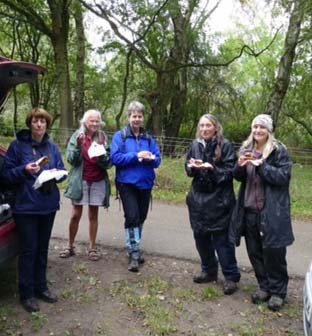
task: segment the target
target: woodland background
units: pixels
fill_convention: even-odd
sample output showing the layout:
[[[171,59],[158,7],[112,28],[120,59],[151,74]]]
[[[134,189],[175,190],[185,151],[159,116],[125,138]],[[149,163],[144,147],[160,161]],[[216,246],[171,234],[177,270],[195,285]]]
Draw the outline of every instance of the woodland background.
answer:
[[[199,117],[205,113],[211,113],[218,117],[224,127],[226,136],[234,142],[242,142],[250,132],[250,123],[254,116],[260,113],[270,113],[274,119],[277,137],[289,146],[312,149],[312,0],[232,0],[111,0],[0,0],[0,55],[13,59],[36,63],[46,68],[46,74],[33,85],[21,85],[14,90],[4,111],[0,116],[1,135],[6,136],[23,127],[26,114],[32,106],[42,106],[54,116],[53,128],[70,135],[86,109],[95,108],[103,112],[107,130],[112,132],[124,125],[126,121],[126,106],[132,100],[140,100],[147,108],[146,125],[155,136],[193,138]],[[212,18],[217,14],[226,27],[228,18],[218,11],[221,3],[226,1],[234,8],[237,15],[230,29],[219,31],[212,29]]]

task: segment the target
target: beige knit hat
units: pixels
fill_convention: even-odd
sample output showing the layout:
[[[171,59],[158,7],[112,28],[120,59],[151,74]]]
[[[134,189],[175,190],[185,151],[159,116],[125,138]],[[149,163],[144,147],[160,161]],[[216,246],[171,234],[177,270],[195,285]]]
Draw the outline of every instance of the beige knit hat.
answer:
[[[261,125],[267,128],[270,133],[274,132],[273,131],[273,121],[270,115],[266,114],[260,114],[253,119],[251,127],[252,127],[255,125]]]

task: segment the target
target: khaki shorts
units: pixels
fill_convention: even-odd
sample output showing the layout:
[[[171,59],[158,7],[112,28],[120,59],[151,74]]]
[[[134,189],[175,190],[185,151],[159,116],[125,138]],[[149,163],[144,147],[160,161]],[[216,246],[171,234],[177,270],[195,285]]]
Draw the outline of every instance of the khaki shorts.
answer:
[[[91,182],[83,181],[83,196],[81,200],[79,201],[72,200],[72,204],[75,205],[85,205],[102,206],[105,196],[105,183],[104,178],[103,180],[96,182]]]

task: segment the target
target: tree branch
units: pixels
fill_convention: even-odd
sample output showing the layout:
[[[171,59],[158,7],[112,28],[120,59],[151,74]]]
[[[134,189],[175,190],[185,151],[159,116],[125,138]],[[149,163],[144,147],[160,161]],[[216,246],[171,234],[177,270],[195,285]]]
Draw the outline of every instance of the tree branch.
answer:
[[[208,12],[207,13],[207,8],[209,4],[209,0],[208,0],[205,5],[194,25],[194,29],[196,29],[196,28],[200,22],[205,22],[212,14],[218,7],[220,3],[223,0],[218,0],[217,2],[212,9]]]
[[[44,34],[50,37],[51,37],[53,33],[44,20],[31,6],[27,0],[18,0],[18,2],[17,2],[10,0],[1,0],[1,4],[2,3],[12,10],[15,11],[26,18],[26,20],[21,19],[26,23],[32,22],[33,25]],[[11,16],[7,13],[1,13],[9,17]],[[21,20],[20,17],[19,20]]]
[[[275,40],[280,29],[280,27],[276,32],[273,38],[268,45],[259,51],[257,52],[247,45],[243,45],[239,53],[231,59],[227,61],[223,62],[215,62],[217,63],[211,62],[199,63],[191,62],[184,64],[177,64],[176,66],[169,69],[166,69],[167,72],[176,70],[177,69],[188,67],[200,68],[201,67],[222,67],[227,66],[234,62],[236,60],[241,57],[244,52],[249,55],[252,56],[257,57],[267,50],[268,50]]]
[[[108,22],[111,28],[117,37],[126,43],[136,54],[141,61],[147,66],[157,72],[158,72],[162,71],[156,65],[152,63],[145,57],[144,56],[142,52],[138,47],[137,49],[136,43],[130,40],[120,32],[116,24],[111,18],[105,9],[101,6],[97,4],[95,4],[96,9],[98,10],[95,9],[83,0],[80,0],[84,6],[92,12],[92,13]]]
[[[151,28],[155,22],[157,17],[161,12],[164,7],[166,6],[169,1],[170,0],[165,0],[161,6],[158,9],[153,16],[144,33],[138,39],[133,42],[136,43],[137,43],[144,39]]]
[[[298,118],[297,118],[289,113],[284,113],[285,115],[286,116],[290,118],[303,127],[309,134],[310,135],[312,136],[312,127],[309,126],[305,121],[301,120]]]

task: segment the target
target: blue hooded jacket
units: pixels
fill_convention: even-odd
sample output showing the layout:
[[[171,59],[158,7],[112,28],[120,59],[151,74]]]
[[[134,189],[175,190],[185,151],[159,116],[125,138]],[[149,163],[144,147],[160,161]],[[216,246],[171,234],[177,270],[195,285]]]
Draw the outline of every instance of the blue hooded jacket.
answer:
[[[45,215],[59,210],[60,196],[59,189],[55,186],[51,192],[46,194],[39,189],[35,190],[33,185],[38,176],[43,170],[56,169],[64,170],[65,169],[60,152],[55,144],[49,140],[49,137],[46,133],[41,143],[38,143],[32,138],[29,130],[22,130],[17,133],[17,139],[11,143],[6,154],[4,169],[1,178],[9,183],[18,185],[15,204],[13,206],[12,211],[16,214],[30,214]],[[37,175],[31,175],[26,172],[25,168],[28,163],[33,162],[46,154],[49,158],[49,163],[44,166]]]
[[[156,140],[146,133],[144,129],[141,129],[140,135],[136,138],[131,129],[129,124],[128,126],[124,129],[115,133],[113,137],[111,154],[112,162],[116,167],[116,182],[130,184],[139,189],[152,189],[154,184],[155,177],[155,173],[154,169],[159,167],[161,160],[160,152]],[[149,162],[145,161],[140,162],[138,158],[138,152],[145,150],[148,151],[155,155],[155,160]]]

